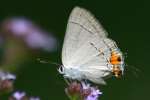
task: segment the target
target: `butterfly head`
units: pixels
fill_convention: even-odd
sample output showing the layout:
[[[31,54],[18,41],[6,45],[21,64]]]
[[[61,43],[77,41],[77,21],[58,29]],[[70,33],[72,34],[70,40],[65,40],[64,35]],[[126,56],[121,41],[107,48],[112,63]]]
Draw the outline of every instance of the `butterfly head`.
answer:
[[[58,70],[60,74],[63,74],[64,78],[67,78],[80,80],[84,77],[83,76],[78,68],[70,67],[72,66],[68,67],[69,66],[65,67],[67,66],[63,67],[65,66],[61,65]]]

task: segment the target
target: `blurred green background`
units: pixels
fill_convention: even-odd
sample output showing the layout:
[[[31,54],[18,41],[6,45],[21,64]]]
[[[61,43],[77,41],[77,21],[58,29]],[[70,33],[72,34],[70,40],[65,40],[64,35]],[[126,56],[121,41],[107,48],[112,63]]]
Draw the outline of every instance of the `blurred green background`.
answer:
[[[56,62],[61,64],[61,52],[62,44],[66,28],[67,22],[68,17],[71,11],[75,6],[79,6],[87,9],[94,14],[108,32],[109,33],[109,37],[116,41],[118,45],[125,55],[125,63],[127,64],[125,74],[123,78],[119,79],[111,78],[107,80],[107,86],[100,86],[101,91],[103,91],[103,95],[99,98],[102,100],[150,100],[150,68],[149,64],[150,48],[149,44],[150,42],[150,1],[148,0],[40,0],[42,1],[34,0],[30,1],[12,0],[0,1],[0,22],[7,17],[16,16],[24,16],[30,19],[38,25],[45,30],[52,33],[58,40],[58,47],[56,51],[51,53],[45,52],[38,52],[38,54],[34,54],[30,53],[30,57],[22,62],[19,66],[23,66],[17,71],[17,79],[15,82],[15,90],[21,90],[27,92],[29,95],[38,96],[43,100],[68,100],[68,99],[64,92],[66,85],[62,77],[57,71],[58,66],[51,64],[43,64],[35,60],[39,57],[44,59],[48,61]],[[11,94],[7,94],[0,98],[0,100],[7,100],[6,96]],[[1,46],[1,52],[3,49]]]

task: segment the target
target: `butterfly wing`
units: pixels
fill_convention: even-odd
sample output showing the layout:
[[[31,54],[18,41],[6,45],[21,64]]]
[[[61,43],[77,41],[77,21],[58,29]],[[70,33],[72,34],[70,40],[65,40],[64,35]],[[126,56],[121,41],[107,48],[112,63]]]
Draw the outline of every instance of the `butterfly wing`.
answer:
[[[64,40],[64,42],[62,52],[62,59],[63,65],[67,65],[66,66],[71,63],[71,59],[72,60],[74,61],[79,59],[75,58],[75,54],[77,56],[79,56],[74,53],[79,52],[79,48],[84,48],[84,47],[80,47],[83,46],[84,44],[84,46],[88,44],[89,46],[89,43],[88,43],[91,39],[96,40],[101,40],[101,38],[103,38],[107,36],[107,34],[100,24],[98,22],[93,16],[93,15],[86,10],[82,8],[76,7],[75,7],[70,15],[68,22],[66,33]],[[84,49],[81,49],[82,54]],[[86,49],[88,49],[89,48],[85,48]]]
[[[62,52],[62,60],[64,67],[75,67],[88,79],[96,83],[103,84],[105,84],[104,80],[102,78],[106,76],[110,75],[111,69],[110,70],[111,65],[109,65],[108,61],[108,57],[109,59],[111,53],[110,48],[116,48],[115,46],[115,42],[112,40],[107,38],[107,33],[102,27],[100,23],[95,19],[91,13],[84,9],[77,7],[75,8],[74,8],[70,16],[68,23],[65,37]]]

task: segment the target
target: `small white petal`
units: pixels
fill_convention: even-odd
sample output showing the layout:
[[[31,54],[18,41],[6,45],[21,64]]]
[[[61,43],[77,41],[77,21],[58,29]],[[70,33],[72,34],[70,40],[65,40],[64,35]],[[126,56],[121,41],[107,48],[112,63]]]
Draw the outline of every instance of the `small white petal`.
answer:
[[[84,84],[86,83],[82,81],[82,83],[81,81],[82,87],[83,89],[87,89],[90,88],[90,84]]]
[[[26,95],[26,93],[24,92],[15,92],[13,95],[14,98],[18,100],[21,100],[22,97]]]
[[[30,99],[28,100],[40,100],[40,98],[36,97],[30,97]]]
[[[7,80],[5,79],[11,80],[9,79],[15,80],[16,78],[16,76],[7,72],[0,71],[0,80]]]

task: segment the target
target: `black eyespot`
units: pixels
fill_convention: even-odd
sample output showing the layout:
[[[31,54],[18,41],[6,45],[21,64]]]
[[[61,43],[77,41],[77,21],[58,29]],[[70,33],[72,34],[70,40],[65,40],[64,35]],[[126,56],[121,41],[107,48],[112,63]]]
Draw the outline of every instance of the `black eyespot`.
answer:
[[[115,75],[114,71],[113,73],[112,71],[112,75]]]
[[[117,60],[118,61],[120,62],[121,61],[121,57],[118,57]]]
[[[120,77],[122,75],[122,71],[120,70],[118,74]]]

